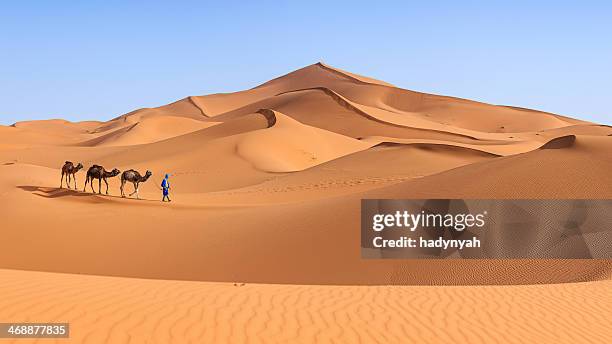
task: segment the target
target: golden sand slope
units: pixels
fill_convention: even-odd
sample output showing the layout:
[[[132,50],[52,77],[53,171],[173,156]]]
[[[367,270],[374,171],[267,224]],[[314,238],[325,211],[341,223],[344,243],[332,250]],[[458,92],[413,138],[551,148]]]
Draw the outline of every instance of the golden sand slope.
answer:
[[[279,112],[270,110],[274,123],[271,127],[265,130],[258,130],[242,135],[236,148],[238,155],[250,162],[257,169],[270,172],[289,172],[300,171],[343,156],[370,148],[376,144],[358,140],[318,128],[305,125]]]
[[[397,186],[372,192],[368,197],[429,197],[434,198],[451,196],[461,198],[577,198],[584,199],[597,198],[608,199],[612,197],[612,141],[609,137],[581,135],[568,147],[540,149],[524,154],[505,157],[452,170],[418,180],[413,180]]]
[[[0,270],[0,321],[45,322],[70,322],[71,340],[44,340],[44,342],[71,343],[227,343],[258,342],[325,343],[330,342],[353,343],[596,343],[608,343],[610,338],[612,310],[612,281],[552,285],[518,286],[427,287],[393,286],[323,286],[163,281],[4,270]],[[14,344],[31,342],[26,340],[13,340]]]

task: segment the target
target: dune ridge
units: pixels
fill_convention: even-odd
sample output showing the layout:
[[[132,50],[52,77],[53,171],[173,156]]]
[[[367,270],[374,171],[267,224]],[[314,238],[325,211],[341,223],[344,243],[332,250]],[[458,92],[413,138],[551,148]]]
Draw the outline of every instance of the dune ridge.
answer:
[[[384,86],[395,87],[394,85],[378,80],[351,73],[331,66],[326,64],[322,62],[317,62],[315,65],[321,68],[337,74],[350,79],[361,83],[370,84],[382,85]]]
[[[197,108],[201,111],[202,115],[207,116],[208,118],[208,116],[204,110],[202,105],[201,105],[196,97],[190,96],[187,99]]]
[[[509,140],[508,134],[501,134],[475,131],[451,126],[427,119],[417,113],[390,111],[386,109],[368,107],[368,106],[356,103],[349,100],[331,89],[324,87],[314,87],[312,88],[302,89],[289,91],[278,94],[279,95],[295,92],[313,90],[320,91],[329,96],[340,105],[358,114],[370,119],[387,125],[416,128],[426,130],[448,133],[461,136],[475,140]]]
[[[362,139],[362,141],[373,143],[375,145],[384,143],[407,144],[416,144],[443,145],[467,148],[499,156],[506,156],[526,153],[538,149],[568,148],[572,146],[576,139],[576,135],[568,135],[554,138],[546,142],[530,141],[498,142],[500,143],[487,143],[469,144],[458,142],[438,140],[408,139],[404,139],[380,137],[373,136]]]
[[[408,122],[387,117],[387,120],[383,119],[384,117],[374,115],[362,109],[362,107],[348,100],[329,88],[323,87],[314,87],[305,89],[293,90],[277,94],[279,95],[303,91],[316,90],[321,91],[342,106],[352,111],[369,119],[388,125],[403,127],[416,127],[421,129],[437,131],[450,132],[438,129],[433,129],[425,124],[420,126],[416,123],[408,123]],[[471,139],[476,139],[478,138],[467,135],[461,135]],[[454,135],[459,133],[453,132]]]
[[[171,117],[160,116],[156,117],[148,117],[140,120],[134,123],[127,124],[111,131],[105,131],[99,136],[84,142],[79,143],[80,146],[126,146],[153,143],[203,129],[218,124],[218,122],[206,122],[200,121],[186,117]]]

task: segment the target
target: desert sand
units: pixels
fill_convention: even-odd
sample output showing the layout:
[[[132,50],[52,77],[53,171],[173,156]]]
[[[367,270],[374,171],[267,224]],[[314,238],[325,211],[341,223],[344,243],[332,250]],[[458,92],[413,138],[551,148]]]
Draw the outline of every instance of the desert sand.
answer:
[[[75,342],[141,342],[148,338],[160,342],[288,341],[395,342],[409,341],[430,342],[575,342],[580,338],[602,343],[610,333],[612,260],[361,260],[360,255],[359,209],[362,198],[612,198],[612,127],[545,112],[417,92],[316,63],[242,92],[187,97],[168,105],[132,111],[107,122],[30,121],[0,127],[0,196],[3,201],[0,249],[1,287],[0,321],[72,321]],[[119,197],[119,177],[109,178],[109,195],[83,191],[86,169],[96,163],[108,169],[152,171],[154,175],[140,186],[140,200]],[[66,159],[86,166],[76,174],[78,190],[60,188],[60,170]],[[171,203],[161,203],[160,181],[165,173],[171,173]]]
[[[611,295],[612,281],[552,285],[500,286],[340,286],[213,283],[105,277],[7,270],[0,270],[1,279],[8,282],[0,284],[0,319],[20,319],[27,321],[71,322],[71,343],[241,343],[246,342],[269,343],[312,343],[329,342],[362,343],[607,343],[610,337]],[[44,339],[44,343],[63,343],[67,340]],[[20,339],[13,343],[26,342]]]

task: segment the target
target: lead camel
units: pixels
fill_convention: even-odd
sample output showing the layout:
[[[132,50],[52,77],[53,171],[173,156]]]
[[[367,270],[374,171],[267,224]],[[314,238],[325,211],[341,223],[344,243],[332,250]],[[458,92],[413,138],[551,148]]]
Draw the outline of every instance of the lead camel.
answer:
[[[130,196],[136,194],[138,200],[139,198],[139,184],[147,181],[152,174],[152,172],[147,170],[144,176],[141,176],[139,172],[132,169],[124,171],[121,176],[121,186],[120,188],[122,197],[125,197],[124,188],[125,182],[131,182],[134,187],[134,192],[129,195]]]

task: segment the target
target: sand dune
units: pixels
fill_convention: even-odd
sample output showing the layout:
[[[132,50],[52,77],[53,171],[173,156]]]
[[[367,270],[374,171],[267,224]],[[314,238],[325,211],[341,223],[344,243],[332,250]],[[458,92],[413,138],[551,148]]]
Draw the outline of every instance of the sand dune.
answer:
[[[285,93],[299,90],[319,88],[329,90],[355,103],[381,110],[398,113],[418,113],[427,119],[464,129],[475,130],[483,132],[511,132],[534,131],[561,127],[577,123],[584,124],[589,122],[568,120],[561,116],[527,109],[491,105],[463,99],[421,93],[397,88],[387,83],[340,70],[322,63],[316,63],[275,79],[249,90],[233,93],[202,96],[191,96],[168,105],[146,111],[158,110],[163,113],[200,118],[204,116],[214,117],[266,99]],[[135,116],[134,112],[121,117]],[[247,113],[254,112],[251,108]]]
[[[224,94],[217,94],[202,96],[193,96],[182,99],[177,102],[158,108],[162,110],[189,116],[200,116],[204,115],[210,117],[216,116],[266,98],[274,96],[279,93],[294,89],[311,87],[315,85],[326,84],[324,85],[333,84],[339,82],[349,82],[354,83],[356,78],[338,71],[327,68],[321,64],[317,63],[272,80],[252,89],[239,92]]]
[[[150,143],[160,141],[202,129],[219,123],[216,122],[207,122],[199,121],[184,117],[159,116],[159,117],[144,118],[138,122],[113,131],[91,140],[81,143],[81,145],[90,146],[125,146]]]
[[[321,129],[304,125],[279,112],[268,110],[274,118],[274,125],[267,129],[250,132],[242,137],[236,148],[239,155],[249,161],[258,169],[270,172],[287,172],[300,171],[345,155],[369,148],[374,145]]]
[[[101,123],[96,121],[74,123],[62,120],[43,120],[41,121],[36,121],[18,122],[10,126],[0,126],[0,149],[2,144],[9,149],[16,148],[10,145],[22,146],[28,146],[42,144],[62,145],[80,141],[87,137],[88,133]]]
[[[18,122],[12,125],[12,127],[27,130],[39,132],[45,135],[53,134],[58,135],[65,135],[84,134],[101,124],[101,122],[95,121],[71,122],[65,120],[56,119],[52,120],[48,120],[28,121]]]
[[[383,137],[367,137],[361,140],[374,144],[388,143],[403,144],[415,144],[438,145],[442,145],[460,147],[479,151],[500,156],[506,156],[519,154],[529,152],[539,148],[545,148],[556,146],[561,142],[569,142],[559,147],[568,147],[572,145],[576,136],[570,135],[555,138],[545,143],[534,141],[517,141],[490,143],[469,144],[451,141],[435,140],[411,139],[403,139]]]
[[[488,198],[492,193],[497,198],[576,198],[583,199],[612,197],[612,176],[609,172],[612,168],[612,141],[606,137],[596,136],[578,136],[574,144],[570,147],[562,149],[543,149],[516,156],[509,156],[452,170],[424,179],[410,181],[402,185],[372,193],[367,197],[377,198],[376,194],[388,197],[406,197],[419,198],[423,197]]]
[[[463,136],[474,139],[487,139],[491,140],[512,138],[505,134],[496,134],[485,131],[478,131],[462,128],[464,127],[449,124],[443,121],[437,120],[428,114],[405,111],[400,111],[387,107],[362,105],[349,100],[341,95],[330,89],[325,87],[318,87],[309,89],[297,90],[297,92],[313,90],[320,91],[329,96],[340,105],[368,118],[377,121],[391,125],[449,133]],[[567,122],[558,127],[568,126]],[[555,125],[549,128],[558,128]],[[542,127],[547,129],[550,127]]]
[[[106,122],[29,121],[0,127],[0,195],[2,199],[0,236],[0,277],[10,283],[0,284],[0,318],[18,321],[70,320],[74,325],[74,342],[144,341],[154,338],[159,342],[241,342],[248,337],[262,341],[421,342],[492,342],[502,338],[511,342],[575,342],[585,338],[604,343],[609,315],[612,260],[363,260],[360,255],[360,199],[368,198],[612,198],[612,127],[529,109],[496,105],[405,90],[380,81],[316,63],[241,92],[188,97],[161,107],[138,109]],[[109,178],[109,196],[82,191],[86,168],[94,164],[125,170],[153,171],[152,177],[140,185],[140,200],[119,197],[119,177]],[[84,163],[85,169],[76,174],[79,190],[59,188],[60,168],[65,160]],[[172,204],[160,203],[159,183],[166,172],[172,174]],[[21,272],[14,269],[69,273]],[[80,274],[118,276],[122,278],[84,276]],[[538,320],[538,332],[530,325]]]

